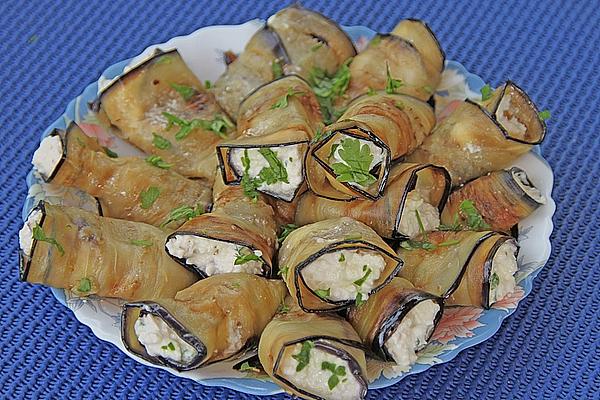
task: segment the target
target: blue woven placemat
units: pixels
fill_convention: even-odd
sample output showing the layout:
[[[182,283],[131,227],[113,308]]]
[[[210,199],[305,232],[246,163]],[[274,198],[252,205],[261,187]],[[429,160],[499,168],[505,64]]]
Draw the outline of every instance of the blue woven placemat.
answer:
[[[457,60],[495,86],[509,77],[525,88],[541,107],[552,110],[548,137],[541,150],[556,172],[554,197],[557,202],[552,257],[535,282],[534,289],[493,339],[466,351],[451,362],[432,368],[389,389],[370,392],[371,399],[501,399],[551,398],[570,399],[600,398],[599,304],[600,300],[600,55],[599,2],[410,2],[370,1],[359,7],[351,1],[302,1],[303,5],[320,11],[346,25],[365,25],[380,31],[390,30],[398,19],[410,16],[427,20],[437,34],[449,58]],[[62,113],[65,105],[112,63],[139,53],[145,46],[213,24],[237,24],[256,17],[265,18],[286,4],[278,2],[179,1],[4,1],[0,7],[0,89],[2,142],[0,146],[0,258],[0,397],[8,399],[35,398],[99,399],[104,398],[143,399],[187,398],[218,399],[247,399],[253,397],[222,388],[207,388],[158,370],[141,366],[97,338],[45,289],[17,282],[17,233],[21,223],[20,212],[26,193],[25,178],[41,132]]]

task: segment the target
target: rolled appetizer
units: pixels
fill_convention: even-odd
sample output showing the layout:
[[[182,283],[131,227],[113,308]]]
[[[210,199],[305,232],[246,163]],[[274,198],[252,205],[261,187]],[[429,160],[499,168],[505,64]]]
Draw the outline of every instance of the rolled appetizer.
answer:
[[[277,228],[273,209],[260,194],[253,199],[246,196],[242,188],[231,186],[225,187],[221,182],[216,185],[213,212],[204,214],[189,220],[167,238],[166,251],[178,262],[196,272],[203,277],[232,272],[243,272],[266,276],[271,276],[274,255],[277,244]]]
[[[34,154],[32,163],[44,181],[80,189],[99,199],[104,216],[175,228],[183,223],[184,219],[170,218],[174,209],[189,208],[205,212],[211,205],[211,189],[205,180],[190,180],[167,168],[169,164],[164,164],[152,158],[120,157],[115,158],[108,156],[95,138],[88,137],[75,123],[71,123],[66,130],[56,130],[42,140],[40,146]]]
[[[488,231],[478,232],[468,231],[452,232],[435,231],[417,240],[412,240],[402,243],[398,253],[404,261],[404,266],[399,275],[409,281],[417,288],[445,298],[446,305],[469,305],[488,309],[494,303],[514,291],[516,284],[514,275],[518,269],[516,256],[518,248],[515,239],[502,233]]]
[[[418,352],[426,346],[442,316],[444,303],[442,298],[417,289],[406,279],[394,278],[390,283],[372,296],[362,306],[350,308],[347,318],[359,335],[364,344],[371,352],[382,360],[395,363],[391,369],[395,374],[408,371],[416,361]]]
[[[367,391],[365,356],[360,338],[349,323],[340,317],[333,314],[320,315],[304,313],[293,305],[287,311],[277,314],[264,330],[261,336],[258,349],[259,359],[267,374],[287,392],[304,399],[337,399],[363,399]]]
[[[77,296],[95,295],[135,301],[141,299],[171,297],[180,290],[189,286],[198,280],[197,276],[172,260],[163,250],[166,234],[158,228],[145,224],[103,217],[74,207],[55,206],[42,202],[32,210],[19,234],[20,250],[20,280],[67,290]]]
[[[533,146],[542,142],[546,132],[546,126],[537,109],[525,92],[512,82],[509,81],[494,91],[489,99],[481,104],[466,100],[436,126],[432,133],[416,151],[407,157],[408,162],[427,162],[443,166],[450,172],[453,184],[457,186],[487,173],[507,167],[520,156],[529,151]]]
[[[124,304],[121,319],[121,338],[127,350],[153,364],[165,366],[181,371],[194,369],[206,364],[229,358],[252,344],[252,340],[258,338],[281,304],[285,296],[285,287],[281,281],[270,280],[244,273],[235,273],[210,277],[180,291],[172,298],[164,298]]]
[[[292,296],[305,312],[324,312],[340,310],[349,307],[352,303],[361,304],[372,294],[388,283],[398,272],[402,266],[402,262],[388,245],[368,226],[350,218],[345,217],[325,220],[301,227],[291,232],[283,242],[278,253],[279,268]]]
[[[535,211],[541,205],[545,203],[545,197],[531,182],[524,171],[516,166],[506,170],[496,171],[478,178],[459,188],[451,194],[443,210],[441,217],[442,224],[446,226],[455,226],[473,230],[492,230],[506,232],[510,232],[512,227]],[[472,211],[474,207],[481,219],[477,215],[473,221]]]
[[[295,216],[295,224],[300,226],[313,223],[325,219],[340,217],[344,216],[353,218],[369,226],[381,236],[390,239],[402,239],[414,237],[420,233],[418,214],[425,231],[432,231],[439,226],[441,209],[443,209],[451,187],[450,176],[444,168],[426,164],[418,164],[403,163],[393,166],[390,172],[387,185],[382,197],[375,201],[360,199],[348,201],[339,201],[319,196],[309,191],[300,197]]]
[[[116,128],[115,133],[148,154],[157,156],[172,166],[173,170],[187,177],[213,179],[217,164],[215,146],[224,139],[231,139],[236,136],[235,125],[218,105],[214,97],[203,85],[187,66],[176,49],[167,53],[159,51],[148,60],[128,71],[104,89],[100,95],[100,106],[102,111]]]

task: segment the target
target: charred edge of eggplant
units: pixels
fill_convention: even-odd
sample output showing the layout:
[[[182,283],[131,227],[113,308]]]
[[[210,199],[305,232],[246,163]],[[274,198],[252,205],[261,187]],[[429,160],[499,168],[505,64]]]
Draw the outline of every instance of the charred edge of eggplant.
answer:
[[[257,34],[262,35],[268,35],[269,40],[272,40],[270,49],[277,59],[281,59],[286,65],[291,65],[291,60],[288,54],[278,33],[265,24]]]
[[[227,240],[214,238],[207,234],[189,231],[175,231],[166,238],[164,250],[171,258],[190,271],[196,273],[201,280],[210,277],[204,271],[192,264],[187,264],[185,258],[176,257],[169,252],[166,245],[170,239],[180,235],[186,235],[199,237],[213,240],[237,245],[249,248],[253,251],[261,251],[246,243],[239,241]],[[263,262],[261,268],[262,272],[261,276],[267,278],[271,276],[272,266],[266,261],[264,253],[261,257]]]
[[[319,400],[327,400],[323,398],[299,388],[277,372],[279,368],[285,349],[290,346],[307,341],[313,341],[316,349],[318,348],[336,356],[348,362],[352,375],[358,380],[361,385],[361,398],[365,398],[369,386],[362,375],[362,370],[356,359],[345,350],[337,348],[326,342],[329,341],[365,351],[364,346],[360,342],[337,338],[329,336],[316,336],[314,335],[286,342],[282,345],[273,366],[273,376],[298,392],[312,399]]]
[[[296,288],[295,293],[298,304],[303,311],[314,313],[326,313],[344,310],[355,302],[355,299],[343,300],[335,300],[323,299],[316,294],[313,289],[309,287],[301,273],[304,268],[313,262],[322,255],[339,250],[363,250],[367,249],[380,252],[398,263],[386,278],[378,285],[372,289],[369,293],[369,296],[377,292],[391,281],[399,272],[404,264],[403,260],[396,255],[385,250],[378,246],[366,241],[352,239],[350,240],[343,240],[329,244],[299,263],[294,270],[294,280]],[[334,305],[334,307],[325,309],[310,309],[305,306],[301,294],[300,286],[297,281],[301,281],[311,294],[321,299],[323,302]],[[355,246],[339,247],[346,244],[358,244]],[[361,244],[365,246],[357,246]]]
[[[514,191],[519,193],[521,198],[525,200],[531,207],[535,209],[542,205],[530,196],[519,184],[513,174],[523,172],[526,182],[521,182],[526,186],[537,189],[533,184],[529,178],[524,170],[518,167],[511,167],[510,169],[502,171],[505,176],[505,180],[508,186]]]
[[[421,54],[414,44],[413,44],[409,41],[399,36],[392,33],[377,33],[374,37],[378,36],[382,39],[389,39],[403,42],[405,44],[416,52],[422,57]]]
[[[121,339],[125,347],[130,353],[134,354],[151,363],[166,366],[174,369],[178,371],[186,371],[195,369],[202,365],[204,360],[207,356],[207,349],[203,342],[199,340],[196,336],[186,332],[186,328],[176,319],[161,305],[155,302],[149,301],[141,301],[143,302],[127,303],[122,306],[121,319]],[[172,329],[177,333],[180,338],[193,347],[197,352],[196,357],[189,363],[185,365],[160,356],[150,356],[145,350],[145,346],[140,343],[140,346],[144,348],[144,352],[137,352],[130,346],[127,333],[129,316],[128,313],[130,308],[140,308],[140,316],[148,314],[154,315],[159,317]]]
[[[431,300],[438,304],[440,308],[434,318],[433,328],[427,337],[427,341],[429,341],[443,314],[444,302],[443,298],[434,295],[423,291],[414,291],[400,301],[402,302],[399,307],[392,312],[382,323],[378,328],[375,336],[371,344],[371,351],[376,355],[385,361],[393,361],[393,357],[389,353],[385,346],[386,342],[397,328],[405,316],[419,303],[427,300]]]
[[[413,22],[417,22],[423,25],[430,34],[434,41],[442,57],[442,66],[440,72],[444,72],[443,71],[445,67],[446,56],[445,52],[440,43],[437,37],[433,31],[430,27],[425,21],[418,19],[410,18],[405,19]]]
[[[484,262],[483,276],[482,295],[482,307],[487,310],[491,307],[489,295],[490,289],[490,285],[491,271],[493,264],[493,259],[501,245],[502,245],[508,241],[514,241],[518,250],[518,245],[514,239],[510,237],[501,237],[494,245],[490,250]]]
[[[94,197],[95,201],[96,200],[98,215],[100,216],[104,216],[103,214],[103,210],[100,199],[99,197]]]
[[[231,144],[217,145],[216,150],[219,165],[219,169],[224,183],[227,185],[234,185],[239,186],[242,179],[235,171],[230,162],[230,154],[232,149],[237,149],[242,148],[246,149],[263,148],[284,147],[296,145],[306,144],[307,148],[304,155],[305,160],[309,147],[309,140],[300,140],[300,141],[272,144]],[[285,199],[274,193],[263,190],[257,189],[257,191],[281,201],[288,203],[293,202],[302,186],[302,184],[296,188],[291,199]],[[232,180],[227,177],[227,171],[231,171],[233,175],[237,177],[237,179]],[[303,161],[302,166],[302,176],[306,182],[305,164]],[[225,161],[225,157],[223,153],[225,153],[228,161]]]
[[[291,74],[287,75],[284,75],[276,79],[267,82],[260,85],[254,89],[249,93],[244,98],[239,105],[239,110],[247,99],[248,99],[260,90],[270,85],[283,80],[291,78],[296,78],[301,81],[309,87],[312,93],[312,88],[307,80],[300,76],[296,74]]]
[[[24,251],[19,247],[19,281],[26,282],[27,280],[34,254],[35,249],[38,241],[32,237],[32,243],[29,256],[26,256]],[[36,206],[31,209],[25,222],[27,224],[27,220],[33,211],[41,211],[42,216],[38,224],[40,226],[42,226],[46,217],[46,211],[45,202],[41,199]]]
[[[353,128],[357,129],[363,132],[378,146],[387,151],[385,159],[385,168],[382,166],[383,173],[380,172],[381,178],[378,178],[379,184],[377,194],[373,195],[357,186],[350,185],[349,182],[338,182],[350,190],[358,193],[370,200],[377,200],[381,198],[385,189],[391,168],[391,151],[385,142],[382,141],[378,136],[356,124]],[[341,132],[341,134],[363,140],[366,139],[346,130],[350,128],[344,128],[339,130],[334,131],[324,139],[319,142],[310,152],[311,156],[322,166],[326,173],[338,180],[332,168],[315,153],[334,137],[337,132]],[[349,199],[342,199],[318,195],[321,197],[333,200],[343,200],[350,201],[359,198],[355,196]]]

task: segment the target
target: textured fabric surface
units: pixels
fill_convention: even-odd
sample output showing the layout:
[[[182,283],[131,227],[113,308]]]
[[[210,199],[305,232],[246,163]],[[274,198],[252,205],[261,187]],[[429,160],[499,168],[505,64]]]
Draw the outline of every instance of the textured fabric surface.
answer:
[[[389,31],[398,19],[409,16],[425,19],[437,34],[449,58],[457,60],[495,86],[509,77],[524,87],[541,107],[552,110],[548,137],[541,149],[555,172],[554,198],[557,202],[552,257],[535,282],[534,289],[492,339],[462,353],[452,361],[406,379],[394,387],[368,393],[371,399],[559,398],[564,399],[600,398],[599,305],[600,299],[600,79],[599,2],[446,2],[370,1],[361,6],[348,1],[306,1],[302,3],[348,25],[365,25],[380,31]],[[0,148],[0,256],[3,264],[0,270],[0,398],[152,399],[165,398],[244,399],[253,397],[222,388],[209,388],[136,363],[109,344],[99,340],[50,294],[51,290],[17,282],[17,239],[22,204],[26,194],[25,178],[41,132],[63,112],[65,105],[110,64],[136,54],[148,46],[206,25],[240,23],[256,17],[265,18],[286,4],[276,2],[178,1],[4,1],[0,6],[1,53],[0,86],[2,144]]]

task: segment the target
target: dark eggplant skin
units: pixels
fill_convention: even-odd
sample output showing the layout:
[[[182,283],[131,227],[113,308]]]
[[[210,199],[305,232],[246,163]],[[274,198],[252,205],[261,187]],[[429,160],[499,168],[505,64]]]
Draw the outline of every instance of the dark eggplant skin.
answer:
[[[197,337],[192,334],[176,319],[171,314],[168,310],[158,303],[151,301],[141,301],[143,302],[127,303],[123,305],[121,316],[121,338],[126,350],[147,361],[153,364],[161,365],[172,368],[178,371],[186,371],[198,368],[203,362],[207,355],[206,346]],[[195,358],[188,364],[184,364],[159,356],[150,356],[145,350],[144,346],[138,341],[133,327],[137,318],[147,314],[151,314],[160,317],[171,328],[186,342],[192,346],[198,352]]]

